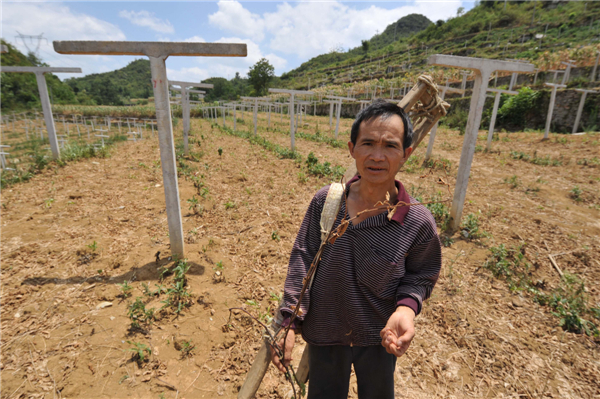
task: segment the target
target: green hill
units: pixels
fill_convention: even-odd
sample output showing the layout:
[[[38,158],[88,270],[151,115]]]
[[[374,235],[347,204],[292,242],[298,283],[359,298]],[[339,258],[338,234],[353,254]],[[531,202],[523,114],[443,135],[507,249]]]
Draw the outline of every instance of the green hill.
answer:
[[[282,84],[287,88],[306,89],[309,85],[313,88],[324,85],[341,85],[364,80],[401,78],[405,80],[411,80],[425,69],[427,56],[435,53],[486,58],[528,60],[543,70],[557,68],[562,60],[569,58],[575,60],[579,66],[588,65],[594,60],[600,25],[600,2],[536,1],[482,1],[468,12],[447,20],[429,24],[415,34],[400,36],[390,42],[392,25],[369,41],[367,52],[361,47],[342,53],[333,53],[321,55],[282,75]],[[446,69],[444,76],[441,71],[439,78],[458,78]]]
[[[0,93],[1,108],[3,111],[10,110],[22,110],[40,106],[39,94],[35,75],[31,73],[1,73],[0,84]],[[45,74],[50,98],[52,103],[57,104],[76,104],[77,100],[71,88],[60,80],[58,77],[52,74]],[[1,55],[0,60],[2,66],[49,66],[45,64],[32,53],[25,55],[23,54],[10,44],[2,40],[1,43],[7,46],[9,52]]]
[[[70,78],[65,81],[73,90],[78,96],[87,99],[80,102],[86,103],[86,101],[100,105],[120,105],[132,98],[148,98],[153,96],[153,91],[151,83],[151,73],[149,60],[145,59],[139,59],[129,63],[126,67],[114,71],[98,74],[92,74],[79,78]]]

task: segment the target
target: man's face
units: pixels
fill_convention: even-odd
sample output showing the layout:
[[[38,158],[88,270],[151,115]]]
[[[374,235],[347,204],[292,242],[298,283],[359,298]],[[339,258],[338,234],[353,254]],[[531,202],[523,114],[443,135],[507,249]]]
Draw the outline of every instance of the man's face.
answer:
[[[373,184],[389,184],[389,182],[394,180],[396,174],[407,159],[412,151],[411,147],[405,150],[403,147],[404,127],[401,119],[398,115],[394,115],[384,120],[378,117],[361,123],[357,140],[355,145],[351,142],[348,143],[350,153],[356,161],[356,165],[361,178]]]

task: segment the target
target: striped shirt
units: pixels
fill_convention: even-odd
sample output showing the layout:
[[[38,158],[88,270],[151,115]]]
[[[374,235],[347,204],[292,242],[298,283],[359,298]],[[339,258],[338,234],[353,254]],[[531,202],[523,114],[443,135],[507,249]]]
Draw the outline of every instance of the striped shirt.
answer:
[[[355,225],[351,222],[346,232],[332,244],[326,244],[311,288],[305,295],[300,306],[301,312],[293,323],[302,327],[302,334],[305,341],[314,345],[347,345],[362,346],[377,345],[381,343],[380,332],[398,305],[410,306],[418,314],[421,309],[423,301],[429,297],[438,278],[442,263],[441,248],[434,218],[428,209],[422,205],[398,208],[390,222],[386,212],[370,217]],[[284,290],[283,304],[280,309],[285,325],[289,324],[289,317],[297,304],[304,278],[320,245],[320,217],[330,186],[325,186],[317,192],[310,204],[292,249]],[[397,200],[412,203],[419,202],[409,196],[400,182],[396,181],[398,192]],[[345,204],[343,200],[333,229],[338,226],[346,214]],[[359,178],[354,178],[346,186],[346,197],[352,183]]]

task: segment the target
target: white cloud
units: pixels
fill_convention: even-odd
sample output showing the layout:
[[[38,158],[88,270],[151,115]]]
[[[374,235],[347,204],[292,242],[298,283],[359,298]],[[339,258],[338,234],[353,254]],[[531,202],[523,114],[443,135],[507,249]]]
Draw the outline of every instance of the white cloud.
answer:
[[[233,78],[236,72],[242,76],[246,76],[250,67],[263,57],[268,59],[270,63],[274,66],[276,75],[280,75],[284,70],[288,61],[274,54],[263,54],[258,44],[250,40],[246,40],[235,37],[229,37],[213,41],[216,43],[244,43],[247,45],[248,57],[199,57],[195,58],[195,62],[200,65],[196,67],[168,68],[167,71],[168,78],[174,80],[199,81],[212,77],[221,77],[229,79]],[[196,41],[190,38],[183,41]]]
[[[410,5],[403,5],[390,10],[373,5],[365,9],[357,9],[341,2],[325,2],[285,3],[278,5],[276,12],[264,14],[265,29],[273,35],[270,41],[271,49],[288,54],[295,54],[303,58],[313,57],[328,51],[332,48],[341,44],[344,49],[359,46],[361,40],[370,38],[378,32],[382,32],[390,24],[407,15],[414,13],[423,14],[433,21],[455,15],[456,9],[462,1],[456,1],[441,3],[420,1]]]
[[[346,49],[359,46],[361,40],[368,39],[378,32],[382,32],[388,25],[407,15],[414,13],[423,14],[433,21],[454,16],[458,7],[462,5],[462,1],[454,0],[444,2],[420,0],[391,9],[388,9],[373,5],[365,9],[357,9],[354,3],[344,3],[335,1],[317,2],[281,3],[275,12],[266,13],[261,16],[253,14],[237,1],[228,1],[220,0],[218,4],[219,11],[209,16],[210,23],[222,29],[230,31],[242,37],[248,37],[259,42],[263,39],[266,33],[270,34],[269,47],[273,50],[287,54],[293,54],[303,58],[309,58],[329,51],[340,46]]]
[[[27,53],[28,47],[34,51],[38,41],[31,42],[27,40],[27,46],[20,40],[14,39],[18,31],[25,35],[36,35],[44,31],[44,40],[40,43],[39,55],[42,60],[52,66],[61,67],[81,67],[84,74],[105,72],[125,66],[133,57],[86,56],[76,55],[63,55],[55,52],[52,45],[53,40],[98,40],[115,41],[126,40],[125,34],[115,25],[87,14],[73,12],[68,6],[52,3],[2,3],[2,34],[4,38],[19,49],[22,53]],[[60,78],[83,76],[81,74],[56,74]]]
[[[191,37],[183,40],[185,41],[183,42],[207,42],[202,37],[196,36]]]
[[[217,3],[219,10],[213,14],[209,15],[209,23],[221,29],[227,30],[237,35],[248,37],[259,42],[263,40],[264,36],[264,21],[259,15],[255,14],[244,8],[242,4],[237,1],[229,1],[221,0]]]
[[[174,28],[171,23],[167,20],[162,20],[156,17],[155,17],[154,13],[144,10],[138,12],[132,11],[123,10],[119,12],[119,16],[128,20],[135,25],[142,27],[146,27],[154,31],[161,33],[174,33]]]

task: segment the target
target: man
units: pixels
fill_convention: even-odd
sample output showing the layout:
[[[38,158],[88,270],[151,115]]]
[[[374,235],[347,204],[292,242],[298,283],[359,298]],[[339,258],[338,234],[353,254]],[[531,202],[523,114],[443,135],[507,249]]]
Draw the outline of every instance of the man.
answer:
[[[351,221],[345,233],[333,243],[325,246],[311,289],[300,305],[301,310],[285,341],[283,364],[289,365],[296,332],[300,330],[309,350],[309,399],[347,398],[352,363],[356,371],[359,398],[394,398],[394,374],[396,359],[406,352],[414,336],[414,318],[421,311],[423,300],[429,297],[438,277],[441,266],[441,248],[433,215],[422,205],[398,207],[390,221],[385,209],[368,212]],[[409,120],[403,109],[394,104],[379,100],[360,112],[353,124],[348,145],[351,156],[355,159],[358,175],[346,184],[347,200],[341,204],[334,228],[345,218],[354,218],[359,212],[374,208],[377,201],[385,201],[388,194],[391,202],[417,203],[394,177],[411,154],[413,133]],[[297,303],[305,275],[320,245],[320,218],[329,186],[318,191],[309,207],[292,250],[284,291],[283,305],[280,310],[284,318],[284,326],[289,325],[290,317]],[[281,360],[273,353],[272,362],[283,372]]]

